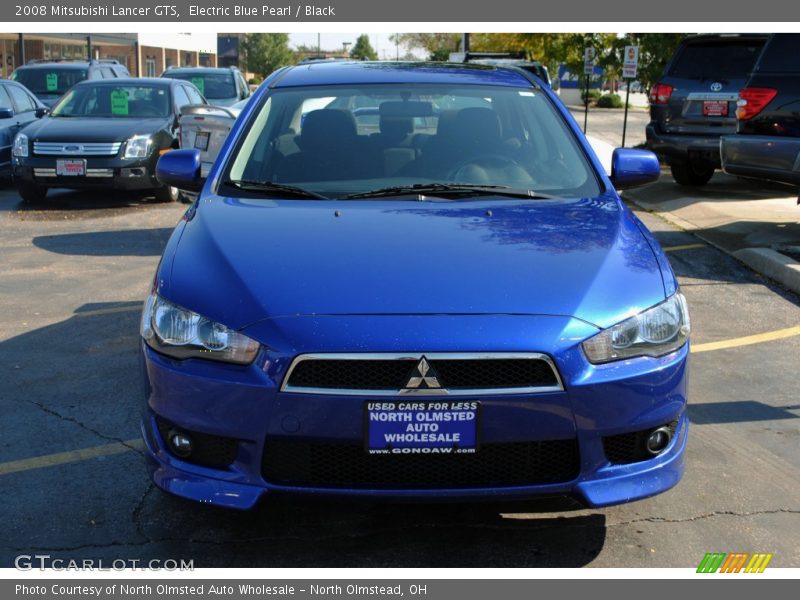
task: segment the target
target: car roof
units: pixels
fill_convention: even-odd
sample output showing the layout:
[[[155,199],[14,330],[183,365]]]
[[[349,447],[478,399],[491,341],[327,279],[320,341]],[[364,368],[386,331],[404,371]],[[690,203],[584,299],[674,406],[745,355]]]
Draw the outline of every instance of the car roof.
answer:
[[[169,73],[184,72],[229,72],[237,69],[230,67],[200,67],[182,66],[180,67],[171,67],[164,71],[161,75],[162,78],[167,77]]]
[[[17,69],[52,69],[55,67],[66,69],[86,69],[92,66],[112,66],[111,64],[105,63],[100,63],[85,61],[51,61],[49,62],[39,62],[26,64],[18,66]]]
[[[497,66],[471,63],[402,62],[339,61],[317,61],[286,68],[270,86],[274,88],[305,86],[345,84],[414,83],[440,83],[486,85],[521,87],[531,87],[531,81],[520,71]]]
[[[727,33],[723,34],[717,33],[708,33],[704,34],[694,34],[685,36],[681,41],[682,44],[697,42],[723,40],[727,39],[732,40],[761,40],[765,41],[769,38],[770,34],[766,33],[751,33],[747,34],[733,33]]]
[[[185,84],[189,82],[151,77],[146,78],[130,77],[121,77],[110,79],[91,79],[82,81],[76,84],[76,86],[99,85],[110,85],[131,84],[135,85],[139,84],[160,87],[168,87],[174,85]]]

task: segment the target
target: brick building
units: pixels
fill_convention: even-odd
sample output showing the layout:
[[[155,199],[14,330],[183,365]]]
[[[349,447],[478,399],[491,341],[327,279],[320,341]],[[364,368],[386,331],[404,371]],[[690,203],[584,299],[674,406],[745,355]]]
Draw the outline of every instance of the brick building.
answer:
[[[169,34],[149,33],[97,33],[87,34],[81,33],[33,34],[0,33],[0,76],[7,79],[15,68],[28,61],[38,59],[46,60],[60,58],[82,59],[89,55],[89,43],[92,58],[116,59],[135,76],[157,76],[168,67],[174,65],[207,66],[217,66],[216,34],[173,33]]]

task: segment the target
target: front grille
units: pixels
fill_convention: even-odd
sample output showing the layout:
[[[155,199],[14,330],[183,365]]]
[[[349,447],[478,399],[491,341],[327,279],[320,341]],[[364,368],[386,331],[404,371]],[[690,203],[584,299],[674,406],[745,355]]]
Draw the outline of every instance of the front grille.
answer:
[[[173,426],[157,418],[157,426],[165,447],[169,450],[168,435],[173,428],[189,436],[193,443],[193,450],[190,456],[181,458],[181,460],[206,467],[222,469],[232,464],[236,457],[238,449],[238,443],[236,439],[195,432]]]
[[[33,142],[33,154],[38,155],[65,156],[116,156],[121,148],[122,142],[95,143],[75,142]]]
[[[520,393],[527,391],[550,391],[562,389],[552,361],[540,354],[510,356],[500,353],[476,355],[430,353],[425,355],[373,355],[369,358],[353,355],[309,355],[297,357],[289,370],[282,389],[289,392],[312,391],[323,393],[376,393],[393,394],[411,391],[408,387],[412,377],[419,376],[419,365],[423,357],[429,366],[428,377],[435,377],[439,388],[425,384],[424,391],[428,393],[468,393],[475,392],[490,393],[494,391]]]
[[[281,485],[305,487],[381,489],[441,489],[511,487],[564,482],[574,479],[579,474],[579,455],[577,439],[551,441],[485,444],[474,454],[368,454],[362,445],[349,443],[312,443],[295,441],[267,440],[262,461],[262,474],[268,482]]]
[[[638,462],[654,458],[654,455],[647,451],[645,444],[648,436],[655,428],[611,436],[603,437],[603,445],[606,456],[611,463],[620,464],[626,464]],[[676,420],[664,425],[669,429],[671,437],[674,438],[677,429],[678,421]]]

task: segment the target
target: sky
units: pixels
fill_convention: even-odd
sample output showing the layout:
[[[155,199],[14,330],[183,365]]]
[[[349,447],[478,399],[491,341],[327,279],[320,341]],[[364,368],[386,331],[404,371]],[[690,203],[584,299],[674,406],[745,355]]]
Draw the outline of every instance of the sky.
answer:
[[[365,32],[347,33],[320,33],[320,45],[322,50],[341,50],[343,42],[350,42],[350,49],[361,33],[367,33],[373,48],[377,51],[379,59],[395,59],[397,52],[395,44],[389,41],[390,33],[369,33]],[[313,47],[317,46],[317,33],[289,33],[290,46],[295,47],[299,45],[305,45]],[[419,58],[426,58],[426,53],[416,48],[413,53]],[[401,57],[409,50],[400,46],[400,55]]]

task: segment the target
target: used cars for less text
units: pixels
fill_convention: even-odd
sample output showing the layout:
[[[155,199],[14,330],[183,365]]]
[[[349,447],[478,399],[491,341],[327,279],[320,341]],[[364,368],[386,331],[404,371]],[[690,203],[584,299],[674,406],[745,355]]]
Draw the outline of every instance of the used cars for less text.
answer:
[[[270,77],[244,109],[204,182],[197,149],[174,150],[161,157],[157,169],[161,183],[200,193],[168,241],[143,312],[141,329],[146,398],[143,431],[151,473],[159,488],[192,500],[247,509],[274,491],[395,498],[518,498],[542,495],[570,495],[593,507],[650,497],[674,486],[682,476],[687,435],[686,388],[689,324],[685,301],[659,244],[620,199],[616,190],[653,181],[660,170],[655,156],[647,151],[617,149],[610,179],[564,107],[543,83],[522,70],[482,65],[332,62],[285,68]]]

